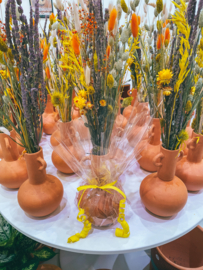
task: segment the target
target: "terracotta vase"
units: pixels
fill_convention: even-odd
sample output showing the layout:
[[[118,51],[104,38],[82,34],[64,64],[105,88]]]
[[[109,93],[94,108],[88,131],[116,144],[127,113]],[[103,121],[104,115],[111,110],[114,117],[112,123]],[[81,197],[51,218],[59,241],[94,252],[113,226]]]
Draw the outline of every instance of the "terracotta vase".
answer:
[[[3,154],[2,149],[0,144],[0,159],[3,159]]]
[[[191,126],[190,125],[191,120],[190,119],[187,125],[186,130],[189,136],[189,139],[183,144],[186,145],[187,145],[188,141],[192,138],[193,130]],[[183,152],[184,150],[184,155],[187,155],[188,153],[188,148],[186,147],[185,146]]]
[[[57,266],[49,264],[41,264],[43,265],[39,265],[37,269],[38,270],[63,270]]]
[[[180,178],[185,184],[189,192],[190,191],[198,191],[202,189],[203,187],[203,136],[199,134],[196,134],[193,130],[193,137],[187,144],[188,152],[187,156],[184,156],[183,159],[178,162],[176,168],[176,176]],[[199,141],[197,143],[197,141],[199,137]]]
[[[75,120],[73,121],[64,123],[60,121],[58,122],[59,128],[60,133],[55,134],[58,136],[56,143],[54,141],[54,150],[52,153],[52,161],[54,165],[59,171],[63,173],[70,174],[77,172],[77,165],[75,165],[75,161],[73,157],[75,157],[79,162],[85,154],[83,149],[77,144],[73,146],[73,142],[76,130],[75,129],[76,126],[74,124],[78,122]],[[73,131],[72,136],[72,141],[71,141],[69,136]],[[63,145],[67,145],[67,149],[64,149]]]
[[[81,118],[77,118],[73,120],[72,120],[74,128],[79,134],[80,138],[83,140],[89,140],[90,138],[89,128],[85,127],[83,120]],[[51,137],[50,142],[52,146],[57,146],[61,141],[61,134],[59,126],[59,123],[58,126],[57,130],[53,133]],[[58,123],[61,122],[59,119]]]
[[[151,267],[152,270],[203,270],[203,258],[202,254],[203,246],[203,229],[199,226],[198,226],[187,234],[183,236],[176,240],[162,246],[155,248],[151,250],[151,260],[152,258]]]
[[[161,132],[160,119],[158,118],[154,118],[152,124],[152,126],[149,137],[150,136],[151,136],[150,141],[141,153],[140,152],[141,157],[138,161],[141,167],[142,168],[147,171],[151,172],[155,172],[157,171],[157,167],[154,164],[153,160],[155,156],[159,153],[160,153],[161,137]]]
[[[123,110],[123,115],[127,120],[131,117],[132,120],[135,116],[137,112],[137,109],[136,108],[138,104],[137,95],[137,89],[132,90],[134,91],[130,90],[129,89],[127,93],[129,97],[133,97],[133,99],[131,103],[131,105],[130,105]]]
[[[43,130],[46,134],[50,135],[54,133],[53,132],[57,130],[57,122],[59,118],[59,116],[58,112],[56,112],[51,102],[51,97],[49,94],[47,97],[47,104],[45,110],[43,114]]]
[[[76,119],[81,117],[80,112],[79,110],[73,108],[72,116],[72,120]]]
[[[143,128],[143,126],[145,123],[149,114],[148,102],[144,103],[139,103],[137,107],[137,113],[142,113],[144,114],[142,118],[136,123],[130,132],[127,138],[129,142],[130,146],[134,148],[136,140],[135,139],[136,137],[140,132]],[[148,138],[148,134],[147,133],[143,136],[143,140],[146,140]]]
[[[118,114],[115,120],[115,122],[113,128],[112,135],[112,139],[115,136],[121,136],[128,122],[128,121],[122,114]]]
[[[63,195],[63,187],[61,182],[56,177],[52,175],[46,174],[46,167],[47,165],[43,157],[43,152],[41,148],[40,151],[36,153],[30,154],[25,154],[25,158],[27,166],[28,174],[28,180],[23,183],[20,188],[18,192],[18,201],[21,208],[28,214],[32,216],[39,217],[47,216],[57,209],[62,199]]]
[[[142,182],[140,188],[140,193],[141,199],[143,203],[148,210],[154,214],[159,216],[166,217],[172,216],[178,213],[186,204],[188,195],[187,190],[185,185],[175,174],[175,170],[177,161],[183,157],[183,152],[180,153],[180,157],[178,157],[179,150],[175,150],[173,151],[167,150],[161,146],[160,152],[154,159],[154,165],[158,168],[158,172],[148,175]]]
[[[20,187],[24,181],[28,179],[26,164],[24,157],[19,157],[19,154],[17,145],[8,135],[1,133],[0,134],[0,143],[2,150],[3,155],[3,159],[0,162],[0,172],[1,170],[0,179],[0,184],[8,188],[15,189]],[[12,138],[15,140],[16,138],[16,134],[14,130],[13,129],[10,133]]]

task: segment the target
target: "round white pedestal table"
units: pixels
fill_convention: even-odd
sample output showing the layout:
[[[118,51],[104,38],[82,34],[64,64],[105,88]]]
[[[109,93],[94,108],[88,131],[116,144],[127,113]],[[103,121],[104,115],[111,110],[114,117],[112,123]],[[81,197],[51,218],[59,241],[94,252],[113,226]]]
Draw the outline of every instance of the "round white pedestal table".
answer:
[[[90,254],[120,254],[149,249],[172,241],[180,237],[190,231],[200,223],[203,218],[203,191],[196,193],[189,193],[187,204],[181,212],[174,216],[169,218],[160,218],[148,212],[145,208],[141,201],[139,193],[140,183],[148,173],[140,169],[138,164],[130,168],[122,177],[125,180],[124,189],[128,199],[128,203],[126,203],[126,219],[129,224],[131,233],[129,238],[117,238],[115,235],[115,229],[119,224],[107,228],[99,229],[94,228],[92,233],[86,239],[82,239],[78,242],[73,244],[68,244],[67,239],[71,236],[81,231],[83,224],[77,221],[78,210],[75,201],[76,192],[81,180],[75,175],[68,176],[57,171],[53,165],[51,159],[52,150],[49,143],[51,136],[43,136],[41,146],[43,147],[44,157],[47,163],[47,173],[57,176],[63,184],[64,188],[64,196],[59,208],[55,212],[48,216],[43,218],[36,218],[29,216],[19,207],[17,199],[18,190],[9,190],[0,185],[0,211],[4,218],[14,227],[22,233],[31,238],[44,244],[60,249],[77,253]]]

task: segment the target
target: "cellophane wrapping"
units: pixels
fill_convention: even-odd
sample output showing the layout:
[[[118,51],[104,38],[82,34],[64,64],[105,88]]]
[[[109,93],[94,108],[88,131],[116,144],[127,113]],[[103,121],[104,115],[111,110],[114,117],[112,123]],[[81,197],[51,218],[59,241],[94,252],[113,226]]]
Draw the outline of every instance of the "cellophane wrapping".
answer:
[[[76,196],[76,202],[80,208],[84,209],[88,221],[97,227],[111,225],[115,223],[119,214],[119,203],[123,197],[121,193],[115,190],[101,189],[108,184],[113,185],[123,192],[123,184],[120,179],[121,175],[140,158],[140,153],[147,144],[149,139],[151,120],[147,106],[135,103],[132,107],[132,113],[125,126],[122,122],[127,120],[117,111],[116,115],[111,114],[107,119],[109,127],[113,127],[109,129],[110,143],[104,150],[103,145],[107,145],[101,141],[100,151],[97,151],[98,155],[93,155],[92,150],[95,146],[91,137],[89,130],[86,126],[87,121],[85,116],[70,122],[66,125],[59,125],[59,130],[62,136],[56,136],[57,145],[53,147],[54,150],[81,179],[81,186],[94,186],[93,188],[89,188],[79,191]],[[101,138],[104,134],[99,134]]]

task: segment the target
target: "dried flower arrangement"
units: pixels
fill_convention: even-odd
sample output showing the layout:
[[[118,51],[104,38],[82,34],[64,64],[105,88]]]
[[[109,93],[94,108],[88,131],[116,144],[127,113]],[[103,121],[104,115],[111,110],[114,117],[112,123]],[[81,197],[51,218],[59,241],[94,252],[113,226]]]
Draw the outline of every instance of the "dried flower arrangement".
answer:
[[[2,58],[7,71],[7,77],[5,80],[1,75],[1,79],[4,90],[4,99],[6,104],[10,107],[14,120],[17,124],[16,127],[6,112],[0,110],[0,115],[11,125],[18,135],[20,143],[25,149],[26,153],[34,153],[39,151],[39,144],[42,132],[42,114],[44,110],[46,102],[46,96],[45,85],[43,75],[43,65],[42,61],[43,57],[39,45],[39,35],[38,31],[39,15],[39,4],[36,0],[34,19],[33,16],[32,9],[30,9],[30,24],[28,25],[26,17],[23,13],[22,2],[21,0],[17,0],[18,7],[16,7],[15,0],[8,0],[6,7],[6,34],[7,42],[1,43],[1,51],[4,51]],[[13,23],[12,32],[10,26],[10,16],[12,17]],[[16,8],[20,14],[19,19],[17,21]]]

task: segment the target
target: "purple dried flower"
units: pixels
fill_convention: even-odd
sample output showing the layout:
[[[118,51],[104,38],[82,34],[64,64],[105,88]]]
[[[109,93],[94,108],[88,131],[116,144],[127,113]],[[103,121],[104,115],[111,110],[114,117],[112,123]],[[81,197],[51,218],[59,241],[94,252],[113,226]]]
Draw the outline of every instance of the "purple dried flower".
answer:
[[[19,13],[22,14],[23,13],[23,9],[20,5],[18,8]]]
[[[16,0],[17,4],[20,5],[22,4],[22,0]]]
[[[192,25],[195,18],[195,12],[196,8],[197,0],[190,0],[188,5],[187,10],[188,22],[190,26]]]

